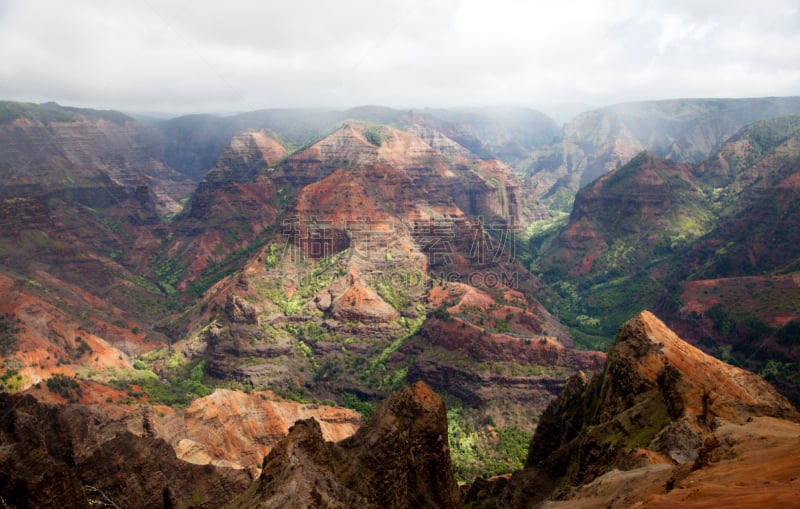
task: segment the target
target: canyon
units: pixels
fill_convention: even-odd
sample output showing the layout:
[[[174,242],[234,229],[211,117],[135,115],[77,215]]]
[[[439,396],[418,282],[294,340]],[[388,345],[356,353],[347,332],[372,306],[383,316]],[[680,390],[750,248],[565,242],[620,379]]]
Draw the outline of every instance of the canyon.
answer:
[[[77,508],[108,498],[125,505],[192,506],[362,506],[439,506],[501,507],[649,503],[733,493],[716,475],[738,476],[732,457],[760,464],[752,440],[763,440],[777,455],[789,450],[797,419],[794,407],[761,380],[695,349],[757,372],[797,403],[797,197],[798,123],[796,98],[642,102],[586,112],[559,129],[543,114],[522,108],[401,111],[378,107],[331,110],[267,110],[231,116],[191,116],[159,121],[53,104],[0,103],[0,376],[3,393],[3,501],[43,505],[58,495]],[[794,495],[795,485],[775,470],[776,500]],[[113,464],[112,475],[101,480],[96,471],[102,462]],[[135,461],[114,460],[125,450],[137,451]],[[746,496],[767,496],[749,482]],[[689,490],[695,481],[719,492]]]

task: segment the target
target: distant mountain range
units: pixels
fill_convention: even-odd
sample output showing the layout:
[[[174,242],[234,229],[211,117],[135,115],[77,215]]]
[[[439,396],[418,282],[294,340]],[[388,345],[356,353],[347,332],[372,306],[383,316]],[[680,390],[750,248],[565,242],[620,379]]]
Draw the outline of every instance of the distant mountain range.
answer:
[[[582,113],[564,125],[561,143],[535,152],[535,159],[528,169],[528,178],[536,182],[540,196],[548,203],[569,210],[576,191],[611,170],[621,167],[642,151],[679,162],[692,163],[702,161],[717,151],[728,138],[747,125],[760,120],[800,113],[800,97],[782,98],[730,99],[684,99],[628,103],[598,109]]]

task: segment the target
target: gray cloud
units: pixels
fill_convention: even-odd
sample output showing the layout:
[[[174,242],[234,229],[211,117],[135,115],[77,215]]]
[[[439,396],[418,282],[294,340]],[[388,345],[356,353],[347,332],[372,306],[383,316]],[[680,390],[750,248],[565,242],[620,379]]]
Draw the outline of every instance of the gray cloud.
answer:
[[[398,107],[453,106],[511,103],[533,105],[562,102],[602,104],[634,100],[680,97],[731,97],[800,94],[800,10],[795,0],[750,1],[518,0],[441,0],[245,1],[134,0],[113,2],[77,0],[71,2],[7,0],[0,7],[0,99],[41,101],[54,100],[67,104],[145,111],[238,111],[268,107],[317,106],[345,107],[362,104],[382,104]]]

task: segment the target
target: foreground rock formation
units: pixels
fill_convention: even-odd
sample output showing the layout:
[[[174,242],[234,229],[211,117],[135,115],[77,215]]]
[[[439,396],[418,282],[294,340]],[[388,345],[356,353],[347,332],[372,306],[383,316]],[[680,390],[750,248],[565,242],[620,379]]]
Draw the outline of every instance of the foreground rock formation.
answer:
[[[194,400],[186,409],[156,420],[156,434],[171,443],[179,458],[192,463],[241,468],[257,473],[264,458],[280,440],[286,436],[290,426],[300,419],[314,419],[319,423],[323,439],[337,441],[351,436],[362,424],[362,417],[351,409],[281,400],[268,392],[248,394],[238,391],[219,389],[208,396]]]
[[[248,486],[250,479],[245,471],[231,468],[195,465],[179,460],[167,442],[148,433],[136,434],[127,429],[123,422],[115,422],[103,413],[89,406],[75,405],[61,406],[41,404],[30,396],[13,396],[2,394],[0,400],[0,480],[3,503],[18,507],[43,507],[84,508],[96,503],[105,505],[111,503],[119,507],[163,507],[218,506],[240,493]]]
[[[461,507],[461,502],[450,461],[447,433],[446,409],[443,402],[425,383],[417,383],[393,395],[378,407],[366,425],[352,437],[336,444],[324,441],[318,423],[313,419],[298,421],[290,430],[288,437],[278,445],[266,459],[261,477],[245,494],[233,503],[232,508],[266,508],[271,507],[294,508],[318,507],[339,508],[367,508],[390,507],[402,508],[433,507],[450,508]]]
[[[605,370],[590,380],[580,374],[572,378],[562,394],[547,408],[531,443],[525,470],[514,475],[503,491],[493,503],[500,507],[533,507],[549,498],[548,507],[631,507],[660,507],[679,502],[698,505],[715,500],[744,496],[751,502],[773,506],[800,497],[800,484],[796,475],[800,460],[795,453],[800,437],[800,413],[760,377],[710,357],[680,339],[651,313],[644,311],[623,325],[608,355]]]
[[[423,381],[395,393],[376,408],[366,424],[348,438],[341,439],[354,424],[348,411],[269,400],[269,395],[219,390],[178,413],[162,415],[150,407],[122,410],[120,406],[45,404],[28,395],[0,395],[0,495],[5,503],[23,507],[83,507],[108,503],[132,507],[182,507],[295,508],[462,507],[463,502],[454,478],[448,442],[447,414],[443,401]],[[467,506],[511,508],[542,507],[655,507],[729,505],[790,508],[800,498],[800,455],[800,415],[791,404],[758,376],[714,359],[681,340],[651,313],[644,311],[623,325],[609,353],[605,368],[590,380],[582,373],[575,375],[542,415],[523,470],[510,476],[478,481],[464,490]],[[242,468],[266,454],[259,477],[251,481],[258,468]],[[285,437],[276,442],[288,423],[297,419]]]
[[[164,407],[114,405],[110,404],[47,404],[31,395],[0,395],[0,495],[5,503],[23,507],[49,507],[58,501],[66,507],[86,507],[93,504],[115,504],[120,507],[219,507],[244,491],[258,473],[263,459],[287,433],[289,426],[299,419],[316,418],[321,424],[321,436],[330,440],[340,440],[350,435],[362,424],[360,415],[347,409],[283,401],[268,393],[246,394],[238,391],[218,390],[209,396],[197,399],[186,409],[171,413]],[[47,391],[30,391],[38,398],[59,399]]]

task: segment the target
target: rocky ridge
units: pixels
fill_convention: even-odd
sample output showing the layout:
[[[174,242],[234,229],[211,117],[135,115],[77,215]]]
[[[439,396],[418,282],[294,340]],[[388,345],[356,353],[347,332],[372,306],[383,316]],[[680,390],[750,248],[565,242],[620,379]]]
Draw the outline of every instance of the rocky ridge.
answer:
[[[680,339],[650,312],[643,312],[623,325],[609,353],[605,369],[590,380],[580,374],[570,379],[565,389],[543,414],[529,450],[525,471],[515,474],[497,503],[501,507],[528,507],[549,497],[555,500],[577,500],[576,504],[606,503],[613,507],[628,507],[638,501],[645,508],[647,503],[676,489],[691,489],[699,499],[708,496],[703,487],[687,481],[690,476],[702,475],[711,480],[714,472],[737,466],[728,460],[742,461],[746,448],[738,448],[743,456],[739,457],[735,444],[753,431],[752,422],[763,422],[765,439],[778,449],[788,444],[779,437],[800,437],[800,413],[760,377],[710,357]],[[735,485],[724,477],[708,484],[735,493]],[[797,493],[800,488],[778,476],[781,490]],[[605,479],[606,488],[598,488],[597,479]],[[750,467],[741,466],[744,476]],[[704,474],[693,474],[704,469]]]
[[[313,404],[303,404],[278,398],[273,394],[264,392],[247,394],[240,391],[217,389],[211,395],[196,399],[186,408],[154,421],[155,434],[168,442],[175,450],[179,459],[196,464],[209,464],[247,470],[252,474],[260,473],[261,462],[277,443],[287,435],[289,429],[296,421],[314,418],[319,424],[321,433],[325,440],[338,441],[351,436],[362,424],[361,415],[344,408]]]
[[[286,156],[286,150],[275,140],[276,134],[266,130],[247,130],[234,136],[220,156],[215,167],[209,171],[200,183],[182,212],[173,222],[174,236],[161,247],[154,260],[156,273],[161,271],[165,281],[179,291],[186,291],[191,283],[213,268],[225,263],[232,254],[256,243],[275,222],[280,211],[277,187],[265,176],[271,168]]]
[[[428,507],[456,508],[462,505],[452,470],[447,439],[447,423],[444,403],[426,384],[418,383],[392,395],[377,408],[364,427],[350,438],[335,444],[323,441],[319,424],[313,419],[297,422],[290,430],[288,435],[265,460],[262,474],[258,481],[230,506],[239,508],[274,507],[302,508],[309,507],[395,507],[399,508]]]
[[[228,468],[195,465],[181,461],[166,442],[147,433],[135,434],[94,408],[81,405],[58,406],[41,404],[31,397],[2,394],[0,400],[2,418],[0,440],[3,445],[0,457],[0,484],[4,503],[25,507],[89,507],[92,503],[158,507],[190,507],[202,504],[218,506],[240,493],[248,486],[250,479],[245,471]]]
[[[285,401],[269,393],[245,394],[237,391],[219,390],[206,397],[195,399],[187,409],[177,411],[164,407],[115,405],[103,402],[65,404],[60,396],[36,390],[32,395],[0,395],[0,443],[3,452],[0,456],[0,496],[5,502],[23,507],[50,507],[56,500],[69,507],[87,507],[93,503],[114,504],[121,506],[178,507],[221,506],[243,492],[260,472],[263,459],[286,435],[290,426],[299,419],[315,419],[325,440],[341,440],[353,434],[361,424],[361,416],[347,409]],[[92,387],[82,383],[85,398],[91,399]]]

